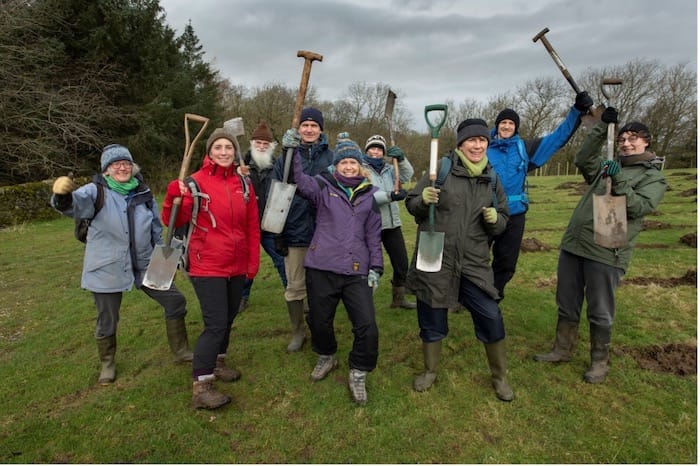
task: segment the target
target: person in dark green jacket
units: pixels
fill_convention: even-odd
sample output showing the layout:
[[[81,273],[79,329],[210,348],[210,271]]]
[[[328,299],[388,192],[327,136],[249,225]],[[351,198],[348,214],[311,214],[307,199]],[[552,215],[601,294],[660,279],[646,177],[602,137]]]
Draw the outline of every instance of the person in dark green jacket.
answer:
[[[506,377],[505,325],[498,303],[499,294],[494,284],[493,272],[490,263],[489,238],[503,231],[508,221],[507,201],[503,186],[490,165],[486,153],[489,142],[488,126],[484,120],[473,118],[462,121],[457,130],[457,147],[448,154],[451,169],[439,188],[431,186],[428,174],[423,176],[407,196],[406,207],[418,224],[417,248],[408,272],[407,287],[417,296],[417,313],[426,371],[415,379],[413,386],[419,392],[427,390],[436,380],[442,340],[448,336],[448,308],[459,302],[470,311],[477,339],[484,343],[494,390],[501,401],[510,401],[515,397]],[[417,261],[421,232],[429,231],[429,207],[435,205],[435,231],[445,233],[441,269],[435,273],[418,270]]]
[[[587,383],[602,383],[608,372],[609,349],[615,312],[615,292],[620,280],[628,268],[637,236],[641,230],[644,216],[654,212],[668,187],[661,171],[663,160],[648,150],[651,142],[650,132],[644,124],[632,121],[619,129],[617,137],[617,158],[608,161],[600,150],[606,139],[608,125],[617,123],[617,111],[609,106],[602,115],[602,120],[589,132],[575,158],[575,163],[590,186],[575,208],[562,240],[558,266],[556,299],[558,308],[558,318],[555,341],[551,352],[535,355],[534,360],[546,362],[562,362],[570,360],[578,339],[578,329],[584,296],[587,302],[587,314],[590,330],[590,367],[583,376]],[[627,229],[627,245],[620,248],[608,248],[598,245],[594,239],[593,194],[605,194],[606,176],[612,179],[611,195],[626,197]]]

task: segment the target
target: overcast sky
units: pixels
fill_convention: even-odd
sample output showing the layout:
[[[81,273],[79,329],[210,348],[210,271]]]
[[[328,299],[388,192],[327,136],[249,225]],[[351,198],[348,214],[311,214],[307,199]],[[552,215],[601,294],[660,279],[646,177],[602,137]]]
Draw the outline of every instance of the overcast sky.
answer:
[[[411,113],[414,128],[424,130],[423,110],[425,105],[470,99],[485,102],[491,97],[514,90],[528,80],[550,77],[565,79],[541,42],[533,43],[532,38],[546,26],[551,30],[546,36],[574,78],[588,70],[624,64],[633,59],[655,59],[668,66],[684,63],[697,69],[697,8],[695,0],[196,0],[161,0],[168,24],[180,34],[190,19],[205,53],[205,59],[233,84],[253,88],[274,82],[298,89],[304,60],[296,56],[298,50],[308,50],[323,55],[323,62],[313,61],[310,83],[322,100],[336,100],[344,97],[350,84],[359,82],[387,84],[398,93],[401,104]]]

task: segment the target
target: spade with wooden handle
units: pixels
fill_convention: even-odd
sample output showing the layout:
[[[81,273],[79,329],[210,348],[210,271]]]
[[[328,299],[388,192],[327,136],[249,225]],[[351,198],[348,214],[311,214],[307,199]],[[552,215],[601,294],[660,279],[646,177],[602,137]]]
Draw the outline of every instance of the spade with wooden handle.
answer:
[[[393,114],[394,106],[397,95],[389,88],[386,100],[385,109],[385,117],[389,131],[390,141],[391,146],[395,146],[393,126]],[[398,193],[400,189],[400,178],[398,162],[396,158],[392,157],[395,178],[394,183],[394,192]]]

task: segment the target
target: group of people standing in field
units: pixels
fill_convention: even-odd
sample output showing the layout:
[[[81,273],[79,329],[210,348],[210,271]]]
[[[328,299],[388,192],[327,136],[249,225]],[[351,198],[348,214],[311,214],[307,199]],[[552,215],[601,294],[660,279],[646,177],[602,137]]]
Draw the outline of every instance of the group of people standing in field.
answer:
[[[237,137],[224,128],[216,128],[208,138],[202,166],[185,181],[175,180],[169,183],[161,212],[126,146],[105,146],[101,159],[101,174],[80,188],[69,177],[59,177],[53,184],[52,206],[66,215],[91,221],[87,237],[81,286],[92,292],[97,311],[96,337],[101,369],[98,383],[109,386],[115,379],[116,336],[122,293],[136,286],[163,306],[169,345],[176,362],[192,363],[192,407],[215,410],[232,399],[216,387],[215,381],[233,382],[241,377],[228,358],[231,327],[238,313],[245,310],[260,261],[260,246],[270,257],[282,283],[292,334],[286,351],[300,352],[310,332],[311,348],[318,356],[309,378],[318,382],[339,366],[334,320],[341,299],[352,326],[353,342],[347,361],[349,391],[355,404],[367,403],[367,375],[378,366],[379,338],[373,295],[384,272],[383,245],[392,266],[392,308],[416,309],[424,368],[413,381],[414,391],[426,392],[437,380],[443,340],[449,335],[448,310],[458,302],[471,313],[476,339],[483,343],[495,393],[502,402],[515,399],[507,377],[506,331],[499,304],[516,269],[528,209],[527,172],[545,164],[569,140],[594,102],[586,92],[580,92],[566,117],[550,135],[525,140],[519,135],[520,117],[512,108],[500,111],[491,130],[483,118],[465,118],[456,129],[456,145],[442,160],[449,160],[449,171],[437,187],[425,173],[408,192],[401,186],[412,180],[414,169],[401,147],[389,146],[382,135],[370,136],[362,149],[347,133],[339,133],[333,150],[324,131],[323,112],[311,107],[302,109],[299,126],[286,131],[281,140],[281,154],[276,156],[277,143],[264,120],[253,131],[248,152],[242,154]],[[533,356],[543,362],[569,361],[575,349],[584,296],[590,328],[590,367],[583,377],[587,383],[601,383],[607,375],[617,284],[627,268],[642,219],[657,207],[666,189],[659,158],[648,150],[652,136],[643,123],[629,122],[617,130],[617,156],[609,162],[601,153],[609,125],[618,124],[617,110],[609,106],[586,137],[574,160],[589,186],[572,215],[562,241],[557,274],[557,326],[552,351]],[[141,285],[153,248],[161,243],[163,224],[174,229],[192,223],[187,250],[187,273],[200,305],[204,327],[191,352],[185,324],[186,301],[175,285],[162,292]],[[610,178],[614,195],[627,197],[628,245],[616,249],[599,246],[594,240],[592,197],[602,191]],[[432,273],[417,269],[417,249],[409,260],[400,221],[400,202],[417,223],[417,235],[432,229],[430,210],[434,210],[434,230],[444,233],[441,270]],[[288,181],[297,185],[282,233],[262,232],[260,226],[272,180],[282,180],[286,161],[291,168]],[[180,203],[173,225],[168,225],[174,204]],[[104,195],[102,208],[95,208],[99,193]]]

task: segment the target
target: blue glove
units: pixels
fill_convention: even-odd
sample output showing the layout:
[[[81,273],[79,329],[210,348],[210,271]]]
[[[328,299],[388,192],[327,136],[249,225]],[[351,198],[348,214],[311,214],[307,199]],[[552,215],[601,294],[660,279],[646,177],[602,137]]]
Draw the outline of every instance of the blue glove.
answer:
[[[282,143],[283,147],[290,148],[295,148],[299,146],[301,142],[301,137],[296,129],[292,128],[286,131],[282,139]]]
[[[381,274],[377,271],[371,268],[368,274],[368,286],[371,288],[375,289],[378,287],[379,281]]]
[[[620,167],[618,162],[614,160],[606,160],[601,163],[601,167],[603,171],[603,177],[609,176],[612,177],[616,176],[620,172]]]
[[[404,160],[405,156],[404,152],[397,146],[393,146],[388,149],[387,154],[389,157],[396,158],[398,162],[400,162]]]

